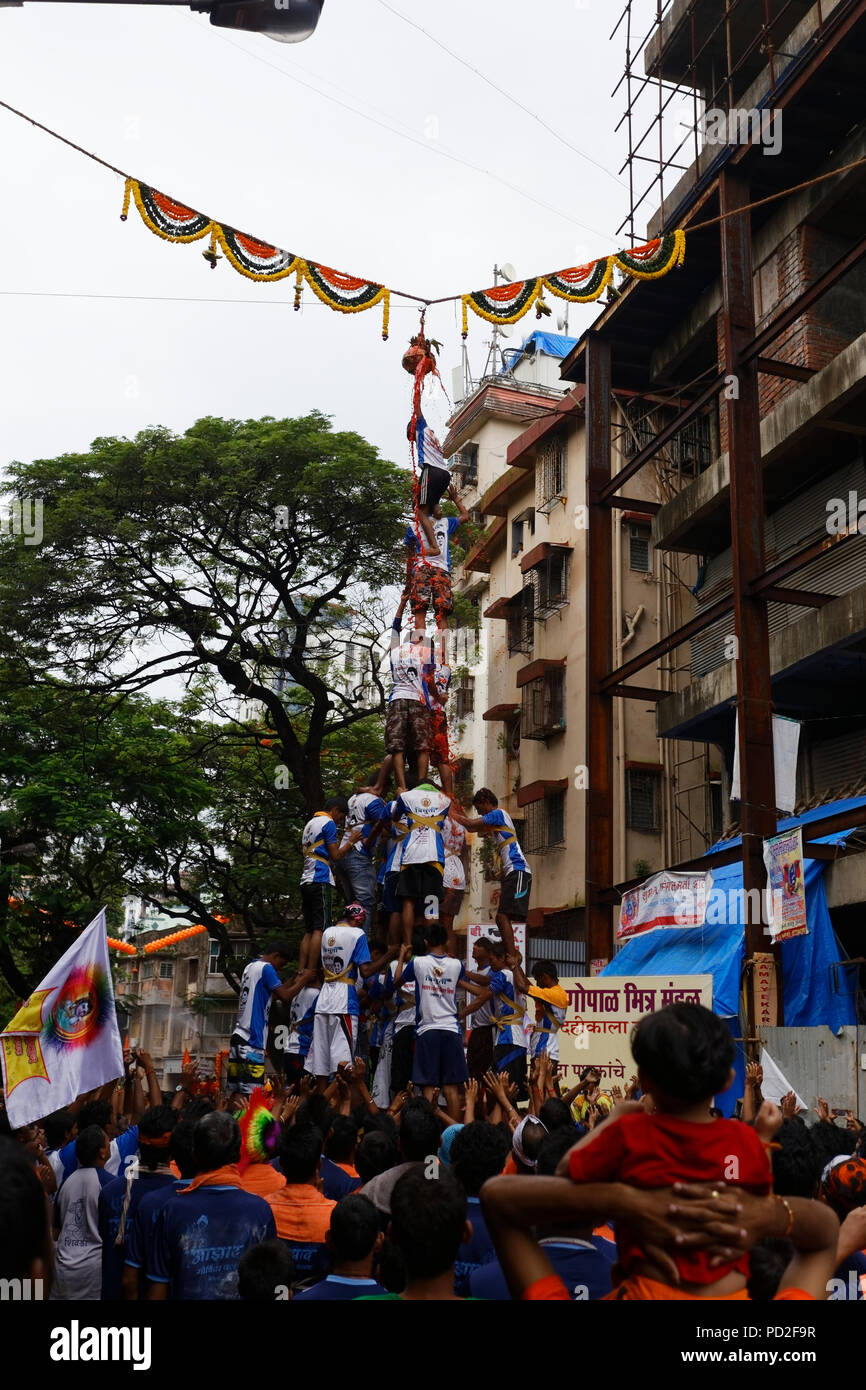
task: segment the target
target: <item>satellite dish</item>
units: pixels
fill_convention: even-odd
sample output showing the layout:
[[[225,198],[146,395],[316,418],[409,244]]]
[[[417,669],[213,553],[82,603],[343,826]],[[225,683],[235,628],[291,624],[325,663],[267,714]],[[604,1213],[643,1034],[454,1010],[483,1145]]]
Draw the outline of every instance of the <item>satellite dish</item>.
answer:
[[[505,283],[513,283],[517,278],[517,273],[514,267],[510,262],[505,262],[500,268],[500,272],[505,278]]]

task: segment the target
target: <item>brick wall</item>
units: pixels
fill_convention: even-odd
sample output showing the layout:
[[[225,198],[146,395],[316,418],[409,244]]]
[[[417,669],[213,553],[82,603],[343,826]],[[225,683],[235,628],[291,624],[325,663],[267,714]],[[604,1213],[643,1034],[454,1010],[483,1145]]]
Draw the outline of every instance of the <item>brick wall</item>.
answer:
[[[844,349],[859,333],[866,318],[866,280],[863,275],[849,275],[840,285],[829,291],[780,335],[768,350],[768,356],[819,371]],[[757,268],[754,275],[756,331],[760,331],[829,267],[847,248],[843,241],[813,226],[802,224],[791,232],[769,258]],[[783,378],[761,374],[759,378],[759,406],[761,419],[773,410],[782,399],[798,389],[801,383]],[[722,453],[728,448],[726,413],[720,410],[720,445]],[[720,369],[723,363],[722,317],[719,313],[716,324]]]

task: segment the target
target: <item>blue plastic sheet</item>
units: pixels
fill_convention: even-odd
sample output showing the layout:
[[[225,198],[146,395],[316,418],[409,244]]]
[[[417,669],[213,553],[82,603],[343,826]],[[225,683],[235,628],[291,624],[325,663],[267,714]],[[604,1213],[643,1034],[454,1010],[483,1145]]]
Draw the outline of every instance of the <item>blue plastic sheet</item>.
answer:
[[[741,864],[736,863],[713,870],[714,890],[721,890],[735,920],[696,928],[661,928],[630,940],[603,971],[605,975],[711,974],[713,978],[713,1009],[720,1016],[733,1017],[739,1013],[739,986],[744,949],[744,932]],[[785,1025],[790,1026],[828,1025],[834,1032],[846,1024],[856,1024],[855,984],[852,972],[839,972],[839,993],[836,989],[831,966],[844,957],[832,927],[824,886],[825,861],[805,860],[804,869],[808,935],[781,944]],[[779,820],[778,832],[861,807],[866,807],[866,796],[822,805],[800,816]],[[822,843],[843,843],[849,830],[819,838]],[[713,849],[739,845],[740,839],[718,843]]]

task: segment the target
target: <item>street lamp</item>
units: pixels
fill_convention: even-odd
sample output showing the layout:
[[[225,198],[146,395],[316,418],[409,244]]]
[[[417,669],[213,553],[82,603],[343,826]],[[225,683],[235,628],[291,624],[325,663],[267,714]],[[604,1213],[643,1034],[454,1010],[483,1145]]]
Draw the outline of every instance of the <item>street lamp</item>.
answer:
[[[228,3],[212,3],[208,0],[191,4],[192,10],[208,10],[213,25],[260,33],[277,41],[288,43],[303,42],[314,33],[320,17],[324,0],[232,0]]]
[[[325,0],[96,0],[96,3],[106,3],[183,6],[195,11],[209,13],[211,24],[248,32],[260,33],[279,42],[297,43],[308,39],[316,29]],[[0,0],[0,7],[22,7],[23,0]],[[85,0],[60,0],[61,3],[83,3]],[[40,0],[28,0],[29,4]]]

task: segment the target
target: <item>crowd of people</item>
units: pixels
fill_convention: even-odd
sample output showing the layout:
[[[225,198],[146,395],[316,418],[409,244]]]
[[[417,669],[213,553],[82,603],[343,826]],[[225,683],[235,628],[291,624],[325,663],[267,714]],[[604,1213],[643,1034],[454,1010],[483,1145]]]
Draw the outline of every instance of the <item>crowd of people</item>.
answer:
[[[866,1130],[853,1114],[833,1116],[821,1100],[811,1125],[788,1096],[783,1108],[762,1099],[760,1068],[749,1070],[741,1119],[723,1119],[713,1103],[733,1080],[734,1045],[725,1023],[700,1005],[683,1003],[646,1015],[631,1035],[636,1074],[624,1095],[599,1093],[599,1076],[589,1068],[572,1092],[563,1092],[555,1064],[544,1050],[532,1059],[523,1088],[494,1064],[482,1076],[448,1088],[409,1082],[382,1105],[372,1095],[371,1056],[340,1062],[329,1078],[273,1076],[253,1091],[200,1095],[194,1064],[170,1098],[160,1092],[149,1055],[132,1053],[125,1077],[37,1124],[12,1132],[3,1113],[0,1139],[0,1279],[28,1279],[53,1300],[499,1300],[728,1300],[861,1299],[866,1289]],[[413,957],[416,988],[434,961],[450,961],[436,935],[433,945]]]
[[[415,421],[422,467],[416,525],[407,532],[407,581],[393,624],[384,760],[350,798],[332,794],[304,827],[300,901],[304,927],[296,971],[282,979],[296,955],[285,939],[273,939],[244,972],[222,1089],[203,1083],[190,1065],[177,1092],[162,1094],[151,1056],[132,1050],[122,1078],[17,1132],[0,1119],[0,1278],[37,1280],[54,1301],[137,1300],[727,1300],[860,1299],[866,1289],[866,1157],[863,1125],[850,1113],[842,1122],[819,1100],[817,1122],[808,1125],[791,1094],[778,1107],[762,1098],[760,1067],[749,1066],[739,1119],[724,1118],[715,1102],[734,1082],[734,1044],[727,1025],[698,1004],[675,1003],[639,1020],[630,1040],[636,1070],[624,1092],[601,1089],[599,1072],[589,1066],[569,1091],[559,1075],[558,1035],[569,1003],[551,959],[526,964],[515,942],[515,923],[525,923],[533,880],[511,820],[489,787],[474,792],[471,817],[455,794],[446,709],[451,674],[443,641],[452,604],[448,543],[466,514],[445,519],[438,504],[451,481],[437,442],[422,420]],[[500,862],[496,920],[463,960],[454,929],[465,888],[467,832],[492,838]],[[407,603],[413,615],[408,635],[401,630]],[[437,633],[425,631],[431,606]]]

